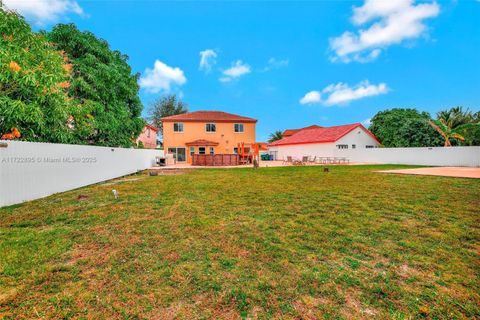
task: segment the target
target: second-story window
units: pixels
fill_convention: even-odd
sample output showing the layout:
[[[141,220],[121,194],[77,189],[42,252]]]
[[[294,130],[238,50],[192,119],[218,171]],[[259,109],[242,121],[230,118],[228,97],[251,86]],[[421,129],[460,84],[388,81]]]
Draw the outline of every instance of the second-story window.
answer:
[[[184,127],[183,123],[174,123],[174,132],[182,132],[184,131]]]
[[[236,123],[238,124],[234,124],[234,132],[237,133],[243,133],[244,131],[244,125],[240,123]]]
[[[213,123],[207,123],[206,126],[206,132],[216,132],[216,125]]]
[[[151,134],[150,128],[147,128],[147,137],[150,138]]]

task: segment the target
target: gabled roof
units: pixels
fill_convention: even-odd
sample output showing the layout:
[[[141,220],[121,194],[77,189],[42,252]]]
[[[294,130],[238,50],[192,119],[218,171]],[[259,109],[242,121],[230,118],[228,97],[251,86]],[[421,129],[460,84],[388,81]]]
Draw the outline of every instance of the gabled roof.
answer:
[[[216,122],[241,122],[256,123],[258,120],[251,118],[237,115],[220,111],[196,111],[177,115],[170,116],[162,118],[162,121],[171,122],[171,121],[194,122],[203,122],[207,121]]]
[[[374,139],[377,141],[379,140],[367,129],[363,125],[359,123],[355,123],[353,124],[329,127],[324,127],[308,129],[303,129],[299,131],[291,136],[272,142],[269,146],[291,145],[296,144],[321,143],[329,143],[334,142],[338,140],[350,132],[359,127],[361,128]]]
[[[220,144],[217,142],[215,142],[203,139],[198,139],[193,141],[185,143],[186,146],[217,146]]]
[[[159,128],[156,127],[148,123],[147,124],[146,122],[145,127],[149,128],[154,131],[157,132],[159,131]]]
[[[286,129],[282,134],[283,137],[288,137],[304,129],[323,128],[320,126],[316,125],[312,125],[307,127],[296,129]]]

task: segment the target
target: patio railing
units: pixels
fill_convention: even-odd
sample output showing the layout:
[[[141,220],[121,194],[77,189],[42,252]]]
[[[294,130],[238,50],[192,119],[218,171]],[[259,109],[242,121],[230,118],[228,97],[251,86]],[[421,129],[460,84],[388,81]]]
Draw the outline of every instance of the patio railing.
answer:
[[[192,165],[197,166],[235,166],[239,165],[239,156],[236,154],[217,154],[213,155],[207,154],[209,155],[194,154],[192,157]]]

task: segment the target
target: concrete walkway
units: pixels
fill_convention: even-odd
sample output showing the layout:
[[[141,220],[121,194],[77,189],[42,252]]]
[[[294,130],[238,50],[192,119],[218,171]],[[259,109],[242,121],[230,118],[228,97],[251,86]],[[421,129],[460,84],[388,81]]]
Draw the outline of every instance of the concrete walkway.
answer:
[[[426,168],[405,169],[393,170],[387,170],[377,171],[375,172],[386,173],[402,174],[417,175],[422,175],[439,176],[450,177],[473,178],[480,179],[480,168],[466,167],[430,167]]]

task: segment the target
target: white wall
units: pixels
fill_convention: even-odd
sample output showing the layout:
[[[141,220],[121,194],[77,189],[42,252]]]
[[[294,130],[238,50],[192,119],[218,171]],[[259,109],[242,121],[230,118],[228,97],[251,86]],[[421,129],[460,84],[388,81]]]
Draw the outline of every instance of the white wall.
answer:
[[[304,156],[310,156],[333,157],[336,148],[334,143],[317,143],[315,144],[302,144],[279,146],[275,146],[269,147],[269,152],[277,152],[276,156],[277,160],[286,160],[287,156],[291,156],[295,159],[300,159]]]
[[[270,147],[268,151],[277,151],[278,159],[281,160],[289,156],[299,159],[303,156],[334,157],[346,157],[353,163],[392,164],[422,165],[433,166],[455,166],[480,167],[480,147],[462,147],[402,148],[366,148],[357,144],[356,149],[351,149],[351,140],[349,143],[349,149],[338,149],[335,144],[348,144],[339,140],[335,143],[293,145]]]
[[[378,146],[379,144],[376,140],[366,133],[364,129],[360,127],[358,127],[347,134],[335,142],[333,143],[321,143],[303,144],[279,146],[269,147],[269,151],[273,152],[277,151],[277,159],[281,160],[284,159],[288,156],[292,156],[294,158],[300,159],[304,156],[331,157],[336,156],[337,149],[336,144],[346,144],[350,150],[354,144],[357,149],[364,149],[367,145],[372,146]]]
[[[335,157],[345,157],[349,158],[351,162],[364,163],[395,164],[438,166],[455,166],[480,167],[480,147],[434,147],[430,148],[388,148],[336,150]]]
[[[362,128],[358,127],[347,134],[335,142],[333,145],[344,144],[348,145],[348,149],[354,148],[351,146],[355,144],[355,148],[360,148],[360,149],[364,148],[368,145],[369,146],[373,146],[375,147],[380,145],[377,140],[376,140],[370,135]]]
[[[0,202],[0,207],[38,198],[115,178],[149,168],[154,164],[156,156],[163,156],[163,151],[158,150],[136,149],[116,148],[89,146],[9,141],[0,141]],[[7,147],[1,147],[6,142]]]

